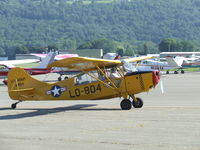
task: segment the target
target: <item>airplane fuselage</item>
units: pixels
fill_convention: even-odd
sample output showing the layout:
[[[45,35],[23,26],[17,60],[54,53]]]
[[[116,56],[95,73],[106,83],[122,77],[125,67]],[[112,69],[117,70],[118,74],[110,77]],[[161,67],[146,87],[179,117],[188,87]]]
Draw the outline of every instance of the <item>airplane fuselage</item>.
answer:
[[[171,66],[166,62],[152,61],[152,60],[150,61],[145,61],[145,63],[138,64],[137,69],[139,71],[146,71],[161,70],[167,70],[181,68],[176,66]]]
[[[17,78],[11,75],[9,75],[10,79],[8,84],[10,97],[14,100],[19,100],[23,101],[24,100],[95,100],[112,98],[117,97],[127,97],[128,95],[132,95],[137,94],[141,92],[148,92],[151,88],[155,87],[159,80],[158,73],[154,72],[136,72],[117,79],[115,80],[119,80],[119,86],[111,84],[112,82],[108,80],[77,84],[75,77],[70,78],[66,80],[61,81],[54,83],[47,83],[39,81],[26,74],[23,70],[16,70],[15,68],[14,72],[17,72]]]

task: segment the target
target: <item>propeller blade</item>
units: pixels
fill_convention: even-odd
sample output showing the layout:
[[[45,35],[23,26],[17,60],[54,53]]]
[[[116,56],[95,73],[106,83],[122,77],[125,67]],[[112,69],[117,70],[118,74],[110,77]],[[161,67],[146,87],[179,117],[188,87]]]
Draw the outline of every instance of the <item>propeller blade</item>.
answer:
[[[161,78],[160,83],[161,93],[164,94],[164,93],[163,80]]]
[[[160,83],[161,93],[164,94],[164,89],[163,82],[162,73],[160,71]]]

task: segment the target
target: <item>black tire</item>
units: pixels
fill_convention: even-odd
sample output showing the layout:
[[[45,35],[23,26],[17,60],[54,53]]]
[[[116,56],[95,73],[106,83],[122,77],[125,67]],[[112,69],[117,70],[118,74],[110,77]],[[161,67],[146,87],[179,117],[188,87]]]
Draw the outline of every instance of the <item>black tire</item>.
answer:
[[[181,74],[184,74],[184,70],[181,70]]]
[[[137,99],[136,97],[137,101],[136,103],[133,99],[132,103],[133,107],[138,108],[142,108],[143,104],[143,100],[142,99],[137,97]]]
[[[166,71],[166,74],[169,74],[169,71]]]
[[[61,81],[63,79],[60,77],[58,77],[58,81]]]
[[[14,109],[16,108],[16,104],[15,103],[11,105],[11,108]]]
[[[130,110],[132,106],[131,103],[131,101],[127,99],[125,99],[121,101],[120,105],[122,110]]]
[[[174,74],[178,74],[178,71],[174,71]]]

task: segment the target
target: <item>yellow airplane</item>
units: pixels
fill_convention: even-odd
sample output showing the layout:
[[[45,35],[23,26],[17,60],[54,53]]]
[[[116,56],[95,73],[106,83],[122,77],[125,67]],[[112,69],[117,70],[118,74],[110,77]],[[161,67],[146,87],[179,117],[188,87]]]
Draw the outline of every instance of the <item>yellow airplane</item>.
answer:
[[[67,58],[62,60],[56,61],[48,65],[49,68],[54,67],[64,67],[70,70],[80,70],[81,73],[75,75],[68,78],[68,79],[52,83],[44,82],[36,80],[38,79],[33,78],[22,69],[20,68],[14,68],[9,71],[8,76],[8,91],[10,98],[14,100],[18,100],[18,102],[12,104],[11,107],[15,110],[17,103],[24,101],[36,101],[47,100],[51,101],[66,100],[97,100],[113,98],[118,97],[122,97],[123,99],[120,104],[122,110],[129,110],[132,106],[136,108],[140,108],[144,105],[142,100],[134,95],[142,92],[146,92],[153,88],[158,84],[159,80],[159,75],[158,71],[147,71],[143,72],[133,71],[133,65],[130,65],[130,62],[136,62],[145,59],[152,58],[148,56],[142,56],[144,57],[139,57],[121,60],[111,60],[91,58],[81,57],[77,57]]]

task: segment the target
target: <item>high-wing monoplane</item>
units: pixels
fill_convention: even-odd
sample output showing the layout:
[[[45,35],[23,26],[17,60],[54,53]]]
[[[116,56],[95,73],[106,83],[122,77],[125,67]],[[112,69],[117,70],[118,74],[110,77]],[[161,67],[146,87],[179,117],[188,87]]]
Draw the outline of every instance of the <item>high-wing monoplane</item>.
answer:
[[[38,101],[47,100],[51,101],[66,100],[95,100],[108,99],[118,97],[124,98],[123,99],[120,104],[122,110],[129,110],[132,106],[136,108],[141,108],[143,105],[143,100],[135,96],[135,95],[142,92],[146,92],[153,88],[158,84],[159,80],[159,75],[158,71],[150,71],[138,72],[133,71],[134,67],[130,62],[136,62],[140,60],[146,59],[150,58],[147,56],[142,57],[120,60],[109,60],[92,58],[80,57],[74,57],[56,61],[48,65],[48,67],[64,67],[70,70],[78,70],[82,72],[78,74],[70,77],[68,79],[56,82],[50,83],[39,81],[28,74],[21,68],[14,68],[9,71],[8,78],[8,91],[10,98],[14,100],[18,100],[17,102],[12,104],[11,107],[14,109],[19,102],[28,101]]]

